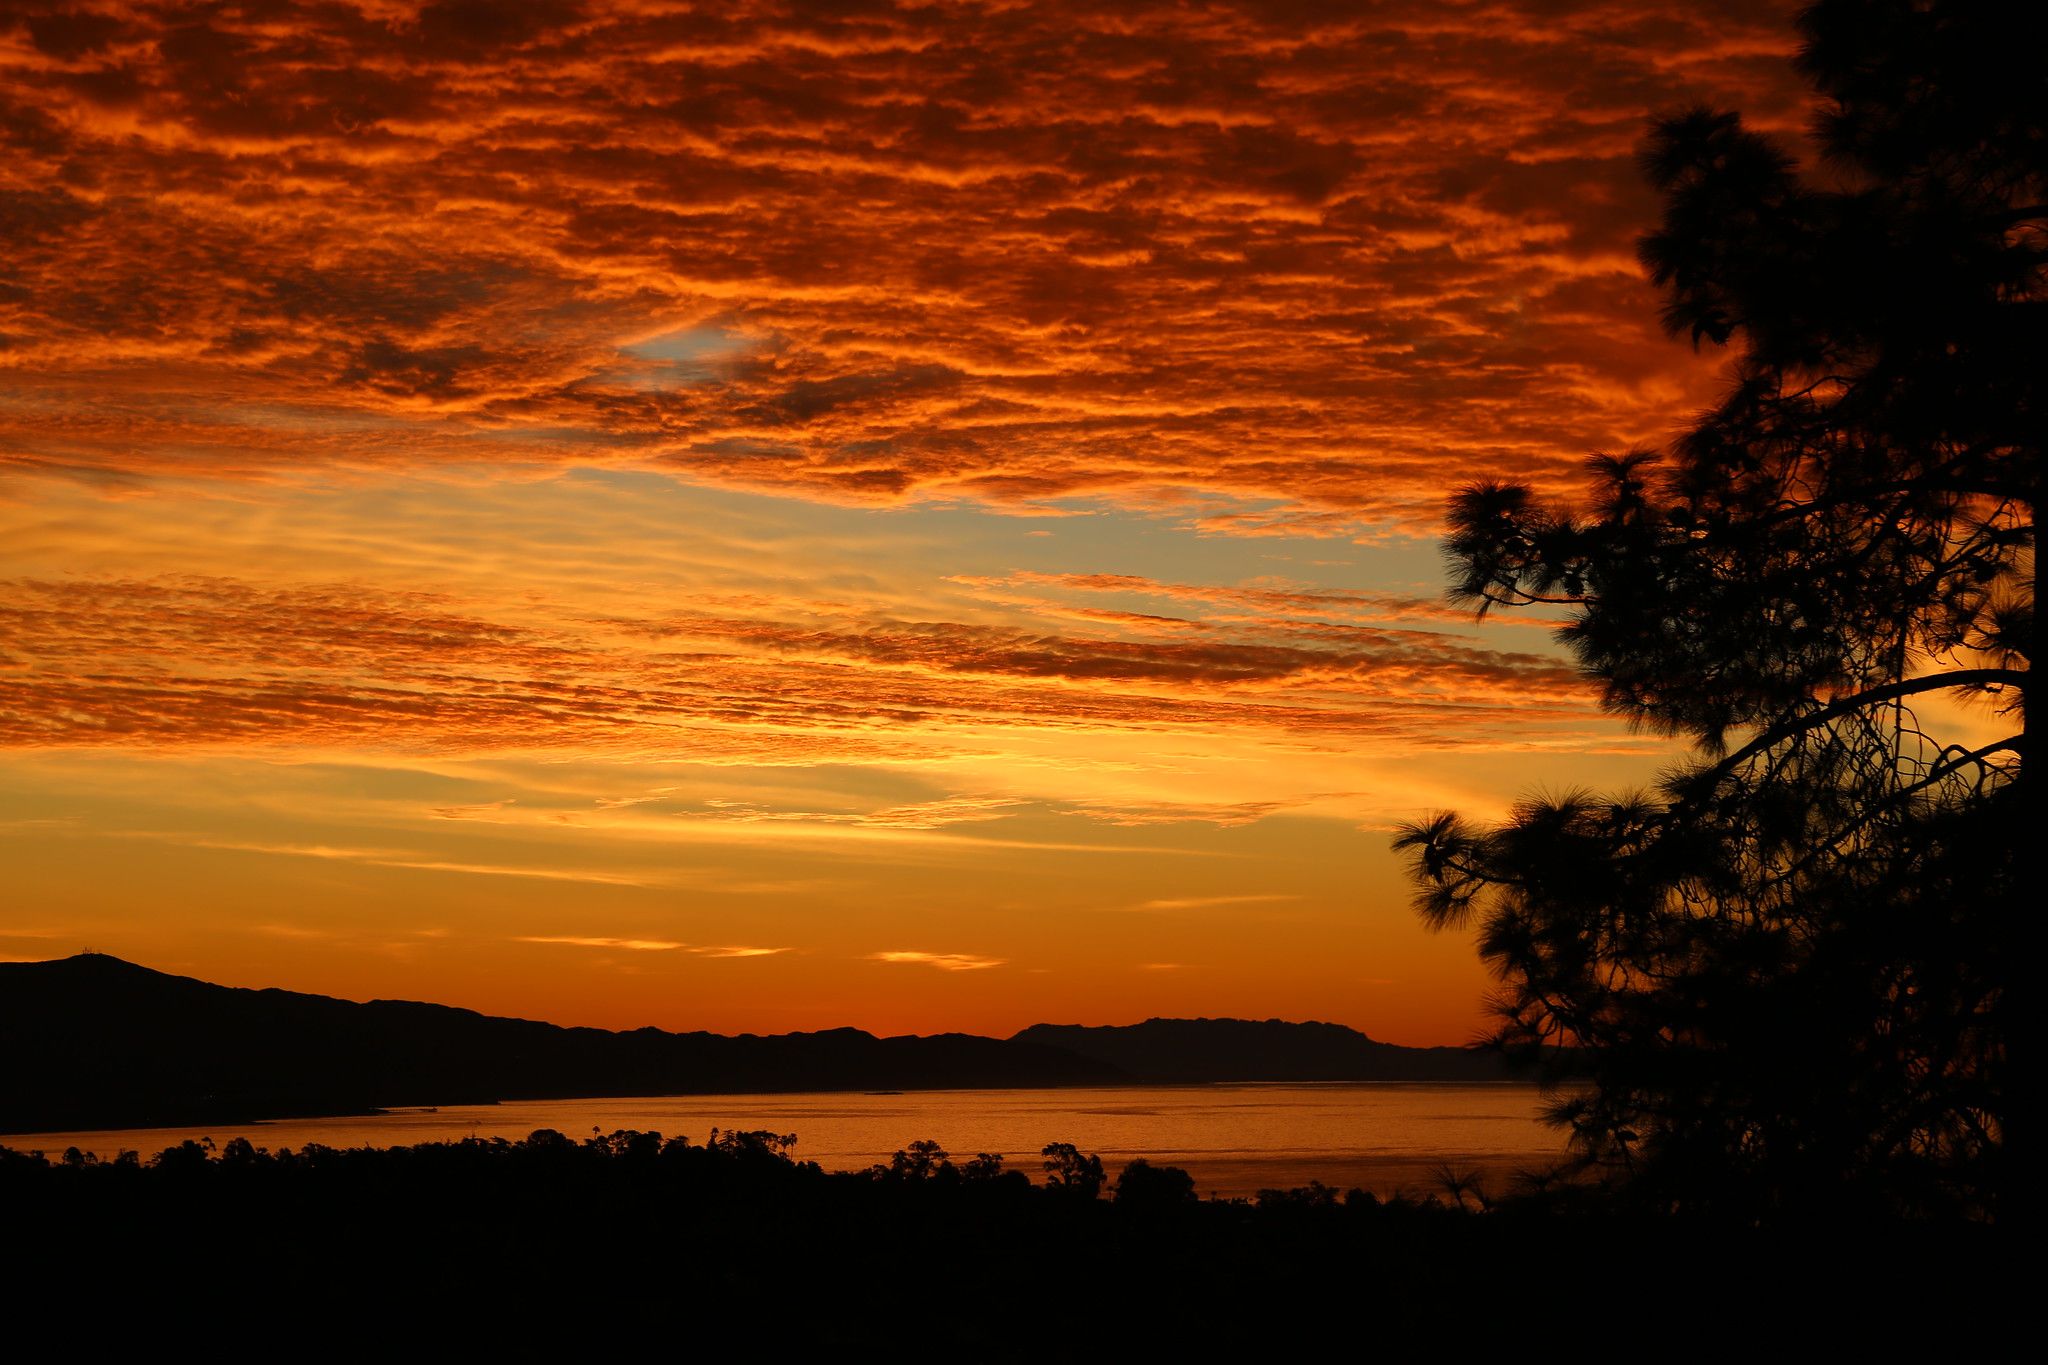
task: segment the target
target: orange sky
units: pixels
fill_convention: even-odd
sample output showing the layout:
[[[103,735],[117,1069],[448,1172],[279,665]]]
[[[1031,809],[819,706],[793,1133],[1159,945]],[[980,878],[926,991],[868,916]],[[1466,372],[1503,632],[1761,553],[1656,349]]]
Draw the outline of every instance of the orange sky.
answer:
[[[1524,790],[1643,781],[1663,751],[1602,718],[1538,624],[1473,622],[1441,605],[1434,525],[1447,491],[1488,474],[1567,489],[1585,452],[1663,440],[1715,388],[1715,364],[1662,339],[1630,243],[1656,210],[1629,163],[1646,112],[1704,97],[1781,128],[1799,121],[1785,7],[1632,4],[798,5],[279,3],[8,6],[0,42],[0,958],[41,959],[88,946],[227,983],[438,1000],[565,1022],[766,1031],[841,1025],[915,1032],[1206,1014],[1334,1018],[1395,1042],[1459,1042],[1478,1029],[1484,980],[1467,943],[1414,925],[1386,829],[1440,805],[1494,813]]]

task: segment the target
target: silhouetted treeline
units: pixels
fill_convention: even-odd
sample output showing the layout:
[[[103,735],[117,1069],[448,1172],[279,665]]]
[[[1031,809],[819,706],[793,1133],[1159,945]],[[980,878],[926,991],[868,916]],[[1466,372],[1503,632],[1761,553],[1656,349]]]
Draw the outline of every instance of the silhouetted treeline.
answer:
[[[1388,1200],[1316,1186],[1233,1201],[1199,1200],[1187,1172],[1135,1161],[1110,1178],[1098,1158],[1062,1142],[1017,1162],[989,1152],[955,1158],[934,1141],[917,1141],[869,1172],[829,1173],[795,1157],[793,1135],[715,1131],[707,1143],[629,1131],[578,1139],[543,1130],[522,1141],[474,1140],[384,1149],[265,1151],[241,1140],[112,1161],[0,1151],[0,1204],[8,1219],[0,1275],[16,1333],[53,1318],[103,1350],[123,1332],[147,1333],[153,1345],[305,1351],[538,1348],[565,1338],[586,1354],[743,1348],[761,1360],[819,1351],[850,1359],[1214,1358],[1219,1351],[1298,1354],[1312,1345],[1354,1356],[1462,1355],[1506,1344],[1541,1359],[1574,1341],[1621,1340],[1687,1359],[1714,1341],[1845,1349],[1879,1334],[1892,1347],[1935,1329],[1960,1349],[2017,1306],[2005,1231],[1982,1226],[1744,1229],[1673,1218],[1625,1219],[1538,1197],[1489,1206],[1459,1194]]]

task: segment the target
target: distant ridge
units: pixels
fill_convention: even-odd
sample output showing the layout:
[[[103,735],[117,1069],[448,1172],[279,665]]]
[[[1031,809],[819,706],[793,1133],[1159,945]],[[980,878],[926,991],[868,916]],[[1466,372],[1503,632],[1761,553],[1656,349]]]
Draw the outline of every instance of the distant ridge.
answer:
[[[1185,1083],[1239,1081],[1488,1081],[1508,1079],[1503,1059],[1495,1053],[1452,1047],[1414,1048],[1379,1042],[1349,1027],[1321,1022],[1250,1021],[1230,1018],[1154,1019],[1128,1026],[1033,1025],[1013,1035],[1012,1041],[1059,1048],[1151,1083]]]
[[[499,1100],[729,1092],[1063,1086],[1127,1082],[1120,1071],[1058,1049],[962,1034],[881,1038],[852,1028],[769,1036],[569,1028],[438,1005],[396,1001],[357,1003],[297,992],[224,987],[155,971],[100,953],[47,962],[0,964],[0,1133],[245,1122],[266,1118],[369,1112],[391,1106],[479,1103]]]
[[[959,1034],[881,1038],[853,1028],[766,1036],[564,1027],[412,1001],[353,1002],[284,990],[231,988],[155,971],[102,953],[45,962],[0,964],[0,1133],[243,1123],[264,1119],[372,1112],[385,1107],[587,1097],[750,1092],[1015,1088],[1248,1080],[1500,1080],[1496,1059],[1457,1048],[1397,1048],[1334,1024],[1155,1019],[1121,1029],[1037,1024],[1006,1040]]]

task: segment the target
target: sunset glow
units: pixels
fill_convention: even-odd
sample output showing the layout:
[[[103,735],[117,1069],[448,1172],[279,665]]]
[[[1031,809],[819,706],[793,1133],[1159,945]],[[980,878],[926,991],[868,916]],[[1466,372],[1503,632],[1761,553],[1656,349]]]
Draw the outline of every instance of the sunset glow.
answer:
[[[1487,981],[1466,940],[1416,924],[1388,829],[1435,807],[1494,814],[1522,792],[1647,782],[1672,749],[1609,718],[1536,619],[1477,622],[1443,603],[1436,534],[1447,493],[1492,474],[1568,496],[1587,452],[1663,442],[1718,386],[1716,361],[1663,338],[1631,245],[1656,210],[1630,159],[1649,112],[1704,99],[1791,134],[1802,119],[1782,7],[1425,4],[1142,6],[277,3],[13,6],[0,26],[0,641],[0,961],[57,957],[88,947],[226,984],[430,1000],[571,1024],[767,1032],[851,1025],[891,1034],[1202,1015],[1333,1019],[1401,1044],[1460,1043],[1479,1029]]]

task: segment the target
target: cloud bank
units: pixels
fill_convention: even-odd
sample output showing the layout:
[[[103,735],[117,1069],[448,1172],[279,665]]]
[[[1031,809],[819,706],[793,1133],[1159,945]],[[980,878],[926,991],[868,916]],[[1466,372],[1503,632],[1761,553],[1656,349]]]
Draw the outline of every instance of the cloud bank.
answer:
[[[1794,121],[1778,4],[936,5],[313,3],[36,4],[0,20],[0,459],[110,481],[170,470],[245,478],[310,466],[463,466],[478,460],[641,465],[691,479],[859,504],[944,499],[1011,507],[1080,496],[1175,510],[1215,534],[1351,533],[1360,525],[1430,524],[1447,484],[1483,471],[1555,482],[1585,449],[1660,435],[1706,391],[1703,366],[1657,341],[1629,245],[1651,208],[1628,160],[1645,112],[1697,97],[1738,104],[1766,124]]]

